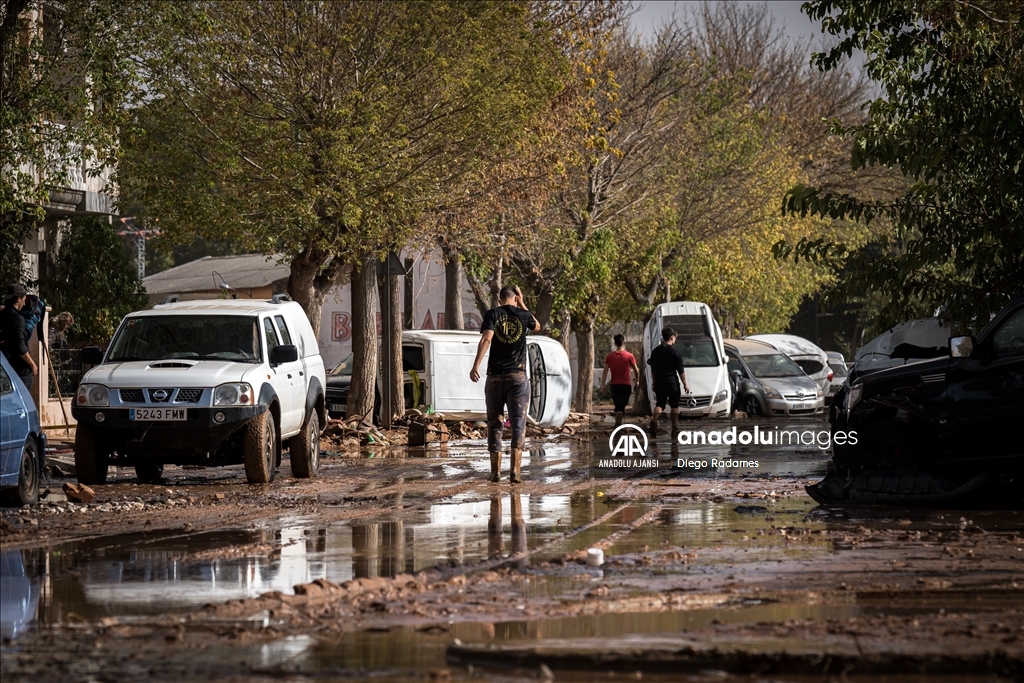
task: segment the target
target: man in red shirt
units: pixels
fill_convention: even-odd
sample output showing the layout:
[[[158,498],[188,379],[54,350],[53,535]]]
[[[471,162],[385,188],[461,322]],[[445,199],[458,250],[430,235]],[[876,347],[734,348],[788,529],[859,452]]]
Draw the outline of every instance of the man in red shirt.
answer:
[[[601,388],[603,392],[609,372],[611,373],[611,392],[614,405],[615,427],[620,426],[624,416],[624,412],[631,393],[631,387],[639,382],[639,370],[634,356],[624,348],[624,337],[621,333],[613,336],[616,348],[606,356],[602,375]],[[631,370],[634,378],[631,383],[630,379]]]

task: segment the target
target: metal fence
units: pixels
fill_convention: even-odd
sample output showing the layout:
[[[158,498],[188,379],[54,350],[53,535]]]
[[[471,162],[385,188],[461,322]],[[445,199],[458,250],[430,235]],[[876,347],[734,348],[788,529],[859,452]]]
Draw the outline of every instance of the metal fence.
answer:
[[[57,380],[56,384],[51,380],[49,384],[49,397],[54,399],[58,398],[58,388],[60,396],[66,399],[75,395],[83,374],[83,369],[80,349],[56,348],[50,348],[49,353],[51,365]]]

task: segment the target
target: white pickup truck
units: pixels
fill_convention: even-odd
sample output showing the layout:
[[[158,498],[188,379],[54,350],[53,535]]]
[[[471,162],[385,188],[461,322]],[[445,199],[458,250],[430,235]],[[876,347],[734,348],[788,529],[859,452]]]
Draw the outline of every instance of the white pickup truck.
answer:
[[[299,478],[315,477],[319,468],[319,434],[325,422],[325,369],[311,325],[300,306],[279,295],[271,301],[245,300],[210,300],[167,303],[125,316],[104,355],[98,348],[83,351],[83,362],[97,365],[84,375],[71,408],[77,424],[75,450],[77,477],[81,483],[104,483],[110,463],[134,466],[140,481],[160,480],[164,464],[216,466],[243,463],[249,483],[272,482],[284,447],[289,448],[292,474]]]

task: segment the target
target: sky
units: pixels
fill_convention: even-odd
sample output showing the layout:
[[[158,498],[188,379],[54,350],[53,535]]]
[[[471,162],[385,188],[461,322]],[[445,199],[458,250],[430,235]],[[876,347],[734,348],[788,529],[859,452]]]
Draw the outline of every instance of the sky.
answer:
[[[767,0],[764,4],[768,5],[777,23],[785,28],[786,33],[792,38],[804,43],[811,39],[818,43],[822,35],[820,23],[813,22],[799,10],[805,0]],[[633,24],[636,30],[648,36],[664,21],[670,18],[674,12],[682,15],[698,8],[703,3],[699,0],[650,0],[644,2],[638,1],[634,3],[639,9],[633,17]]]

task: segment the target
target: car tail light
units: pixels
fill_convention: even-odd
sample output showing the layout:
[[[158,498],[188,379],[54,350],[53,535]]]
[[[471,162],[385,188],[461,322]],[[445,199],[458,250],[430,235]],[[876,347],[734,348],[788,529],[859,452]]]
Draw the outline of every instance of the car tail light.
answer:
[[[833,380],[834,374],[832,371],[830,371],[827,376],[828,381],[830,382]]]

